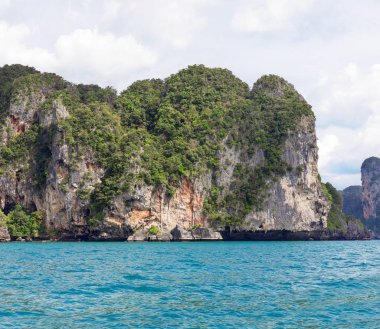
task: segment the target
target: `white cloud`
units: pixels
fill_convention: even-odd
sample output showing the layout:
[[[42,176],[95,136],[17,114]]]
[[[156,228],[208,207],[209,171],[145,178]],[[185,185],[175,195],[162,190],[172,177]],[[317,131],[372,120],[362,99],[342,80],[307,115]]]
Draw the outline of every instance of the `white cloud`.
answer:
[[[114,78],[127,74],[132,71],[141,69],[153,65],[156,60],[156,55],[130,35],[117,37],[110,33],[102,34],[95,30],[85,29],[79,29],[67,35],[59,37],[55,45],[55,55],[60,69],[69,73],[78,70],[79,74],[75,75],[75,79],[87,79],[96,74],[100,79],[113,77]]]
[[[3,46],[0,52],[0,65],[17,63],[34,66],[38,69],[44,71],[52,71],[61,74],[66,78],[75,82],[97,82],[101,84],[111,84],[115,79],[127,75],[131,72],[152,66],[156,61],[155,53],[140,43],[130,35],[117,37],[110,33],[100,33],[96,30],[84,29],[78,29],[68,34],[59,37],[51,51],[38,47],[28,46],[28,39],[33,36],[32,30],[25,25],[11,26],[4,22],[0,22],[0,42]]]
[[[178,49],[183,49],[190,45],[196,37],[196,33],[207,26],[207,14],[204,13],[204,9],[210,6],[222,4],[225,0],[144,0],[131,0],[127,1],[119,0],[91,0],[87,1],[70,1],[67,16],[70,21],[77,22],[93,22],[95,18],[97,26],[105,26],[109,28],[134,34],[147,39],[154,43],[160,43],[167,47],[172,47]]]
[[[356,64],[350,63],[337,72],[332,72],[319,79],[310,95],[313,100],[320,126],[325,127],[332,124],[337,124],[348,127],[358,127],[362,126],[368,117],[373,114],[380,112],[380,65],[373,65],[370,67],[360,67]]]
[[[108,0],[103,4],[104,8],[103,18],[107,21],[111,21],[111,22],[119,17],[122,8],[122,4],[120,1],[114,0]]]
[[[313,4],[314,0],[267,0],[263,2],[253,1],[245,1],[243,5],[239,6],[233,16],[231,24],[232,28],[238,31],[249,32],[265,32],[274,31],[287,28],[292,24],[297,17],[304,14],[310,10]]]
[[[155,39],[160,40],[176,48],[185,48],[193,41],[196,33],[207,25],[207,16],[201,13],[201,10],[204,6],[217,4],[217,0],[184,0],[180,1],[172,0],[157,0],[153,1],[147,0],[141,0],[137,1],[131,1],[126,4],[125,11],[128,16],[146,33],[154,37]]]
[[[318,121],[322,121],[322,126],[318,129],[320,153],[319,169],[324,180],[329,180],[341,188],[345,187],[344,183],[348,185],[360,184],[360,168],[363,161],[370,156],[380,156],[380,65],[373,65],[367,69],[352,63],[346,66],[339,72],[326,78],[324,84],[319,84],[317,88],[323,88],[321,105],[315,105]]]
[[[28,26],[24,25],[25,24],[11,26],[4,22],[0,22],[0,44],[2,45],[0,53],[0,64],[9,64],[18,63],[28,65],[33,65],[45,69],[50,69],[56,67],[56,60],[53,54],[45,49],[37,47],[30,47],[26,44],[28,39],[32,34],[32,33]]]
[[[358,137],[357,141],[362,145],[357,145],[358,147],[357,153],[365,153],[367,157],[374,155],[375,156],[380,156],[380,106],[377,112],[369,117],[365,125],[358,131]],[[359,151],[361,147],[362,151]]]
[[[331,160],[332,157],[334,157],[335,152],[340,143],[338,137],[334,134],[327,134],[318,140],[319,152],[319,164],[320,168],[324,168],[328,165]]]
[[[361,179],[360,168],[359,166],[357,173],[347,174],[342,174],[334,172],[329,173],[325,174],[323,178],[324,182],[329,182],[333,184],[338,190],[342,190],[346,188],[347,187],[354,185],[361,185]]]
[[[10,0],[0,0],[0,13],[10,5]]]

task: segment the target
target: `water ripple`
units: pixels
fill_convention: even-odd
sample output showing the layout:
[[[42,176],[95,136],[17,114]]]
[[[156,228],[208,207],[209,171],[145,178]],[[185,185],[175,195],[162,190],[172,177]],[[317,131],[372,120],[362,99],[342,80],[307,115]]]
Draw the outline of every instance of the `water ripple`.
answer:
[[[22,243],[0,244],[0,328],[219,328],[377,328],[380,320],[380,241],[341,241],[337,242],[273,242],[151,243]]]

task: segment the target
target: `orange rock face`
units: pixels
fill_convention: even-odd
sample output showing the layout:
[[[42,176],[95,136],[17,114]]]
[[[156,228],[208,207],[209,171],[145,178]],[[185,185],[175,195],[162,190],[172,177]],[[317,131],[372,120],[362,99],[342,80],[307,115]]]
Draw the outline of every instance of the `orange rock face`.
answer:
[[[26,128],[26,123],[22,121],[18,117],[11,115],[10,117],[11,123],[15,132],[16,137],[17,136],[20,135],[20,134],[25,132],[27,127]]]

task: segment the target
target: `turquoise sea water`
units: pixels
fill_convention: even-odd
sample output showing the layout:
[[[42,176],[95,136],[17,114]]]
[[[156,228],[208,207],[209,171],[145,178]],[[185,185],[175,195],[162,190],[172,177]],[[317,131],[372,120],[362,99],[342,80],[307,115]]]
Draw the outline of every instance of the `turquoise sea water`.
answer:
[[[214,242],[180,243],[18,243],[0,244],[0,328],[344,328],[380,328],[380,241],[354,241],[312,242]]]

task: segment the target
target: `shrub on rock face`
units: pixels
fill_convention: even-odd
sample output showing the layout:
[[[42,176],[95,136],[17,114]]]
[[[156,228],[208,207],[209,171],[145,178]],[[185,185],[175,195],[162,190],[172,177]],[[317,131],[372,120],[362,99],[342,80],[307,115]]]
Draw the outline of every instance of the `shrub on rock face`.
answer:
[[[327,197],[331,202],[331,208],[328,217],[327,225],[327,229],[331,231],[339,231],[350,234],[355,234],[363,231],[364,228],[362,223],[358,220],[351,216],[346,215],[342,211],[342,198],[338,191],[334,187],[331,183],[327,182],[326,184],[322,184],[323,190]]]
[[[15,209],[8,214],[6,221],[11,237],[34,237],[39,236],[42,232],[43,227],[42,226],[42,216],[41,212],[37,211],[29,215],[24,211],[20,205],[16,205]]]
[[[151,235],[157,235],[159,232],[159,228],[157,226],[153,226],[149,228],[148,233]]]

